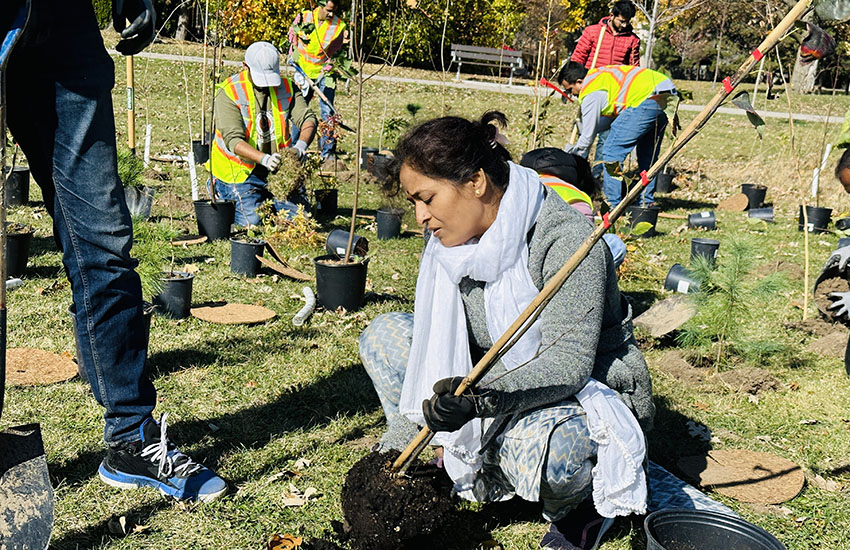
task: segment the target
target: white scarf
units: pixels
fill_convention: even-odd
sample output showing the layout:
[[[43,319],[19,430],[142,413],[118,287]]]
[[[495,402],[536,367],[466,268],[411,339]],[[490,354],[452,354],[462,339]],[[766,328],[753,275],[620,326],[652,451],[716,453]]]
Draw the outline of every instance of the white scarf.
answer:
[[[399,406],[400,413],[419,425],[425,424],[421,403],[432,396],[434,382],[444,378],[468,375],[472,368],[465,314],[459,287],[460,280],[466,276],[485,283],[484,296],[488,331],[494,343],[498,340],[539,292],[528,270],[527,233],[536,222],[544,198],[543,187],[536,172],[510,162],[510,179],[495,220],[478,241],[454,247],[444,247],[437,238],[431,238],[421,259],[415,298],[413,339]],[[465,497],[470,495],[475,475],[481,468],[481,441],[484,420],[477,417],[455,432],[438,432],[432,442],[443,447],[445,469],[455,483],[455,489]],[[534,357],[540,346],[541,334],[536,322],[501,360],[509,371]],[[588,410],[591,434],[611,432],[593,421]],[[627,407],[614,395],[615,400],[637,424]],[[621,484],[610,480],[605,486],[622,489]],[[608,470],[603,466],[596,466],[595,471]],[[642,444],[642,434],[638,426],[637,433]],[[635,461],[639,467],[643,460],[642,456]],[[619,438],[631,441],[634,437]]]

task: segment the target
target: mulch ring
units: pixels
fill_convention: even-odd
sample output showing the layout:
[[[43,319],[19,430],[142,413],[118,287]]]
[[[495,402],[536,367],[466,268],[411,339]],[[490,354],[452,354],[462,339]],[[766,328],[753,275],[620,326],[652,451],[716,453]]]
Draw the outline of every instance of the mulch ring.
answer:
[[[20,385],[42,385],[66,381],[78,374],[78,366],[69,356],[57,354],[43,350],[30,348],[13,348],[6,351],[6,384],[11,386]]]
[[[732,195],[727,198],[720,201],[717,206],[718,210],[741,212],[745,211],[748,207],[749,201],[748,197],[742,193],[738,193]]]
[[[206,321],[221,324],[252,324],[261,323],[272,319],[276,316],[275,312],[262,306],[219,302],[191,308],[190,313],[197,318]]]
[[[693,366],[682,354],[679,350],[669,350],[659,360],[652,363],[653,369],[661,371],[689,387],[699,387],[705,391],[716,392],[730,391],[735,393],[756,395],[764,391],[775,391],[779,389],[781,383],[774,376],[764,369],[753,367],[741,367],[717,373],[711,368]]]

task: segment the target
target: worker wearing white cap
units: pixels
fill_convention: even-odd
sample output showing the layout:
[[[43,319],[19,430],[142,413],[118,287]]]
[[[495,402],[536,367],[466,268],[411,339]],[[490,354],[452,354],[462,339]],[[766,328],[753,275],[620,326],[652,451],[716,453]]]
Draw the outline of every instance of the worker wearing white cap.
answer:
[[[316,132],[317,118],[289,79],[280,76],[279,51],[269,42],[255,42],[246,49],[243,70],[221,83],[215,99],[215,133],[208,164],[213,189],[218,198],[236,201],[235,224],[242,226],[255,225],[261,222],[256,211],[258,206],[267,200],[274,198],[267,187],[267,177],[281,166],[281,151],[285,150],[302,160]],[[303,187],[293,195],[274,200],[275,209],[294,215],[300,205],[310,209]]]

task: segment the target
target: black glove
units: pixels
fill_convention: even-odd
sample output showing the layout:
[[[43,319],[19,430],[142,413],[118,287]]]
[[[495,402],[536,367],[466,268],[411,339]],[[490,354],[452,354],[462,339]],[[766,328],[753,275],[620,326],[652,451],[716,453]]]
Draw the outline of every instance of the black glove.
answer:
[[[423,412],[428,428],[434,432],[453,432],[459,429],[476,416],[474,397],[469,390],[459,397],[453,394],[461,384],[463,377],[443,378],[436,382],[432,390],[436,393],[428,400],[423,401]]]
[[[122,39],[116,46],[117,50],[124,55],[134,55],[140,52],[153,41],[155,34],[155,11],[151,0],[113,0],[113,28],[121,34]],[[125,28],[126,20],[130,20],[130,25]]]

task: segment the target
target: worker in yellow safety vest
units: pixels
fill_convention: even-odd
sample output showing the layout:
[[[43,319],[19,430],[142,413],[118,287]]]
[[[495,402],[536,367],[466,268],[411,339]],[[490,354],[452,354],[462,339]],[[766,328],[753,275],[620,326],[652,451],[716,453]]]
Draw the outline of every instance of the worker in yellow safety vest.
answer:
[[[348,39],[348,31],[345,23],[334,12],[340,6],[336,0],[317,0],[317,7],[312,10],[305,10],[297,15],[289,31],[289,39],[291,46],[289,57],[290,64],[295,67],[295,74],[293,78],[309,103],[314,91],[313,87],[319,91],[319,107],[321,119],[326,123],[334,113],[333,104],[337,82],[334,75],[332,58],[337,54]],[[319,145],[322,160],[335,160],[336,144],[333,124],[329,128],[320,128]]]
[[[210,157],[207,166],[211,174],[210,185],[219,199],[236,201],[235,223],[240,226],[257,225],[260,221],[256,208],[271,198],[277,212],[284,211],[292,218],[300,205],[310,210],[304,189],[296,190],[291,196],[274,199],[267,185],[269,174],[277,171],[282,162],[281,151],[302,160],[317,128],[317,116],[310,111],[304,98],[298,93],[292,81],[280,76],[280,54],[272,44],[267,42],[254,42],[246,51],[242,70],[220,83],[214,103],[215,117],[215,136],[211,144]]]
[[[558,80],[566,92],[578,97],[581,110],[581,134],[575,145],[568,144],[564,150],[587,158],[590,146],[597,132],[610,128],[610,132],[602,147],[601,162],[623,162],[632,149],[636,149],[639,171],[647,170],[657,158],[668,119],[664,111],[670,98],[678,95],[673,82],[663,74],[649,69],[624,65],[603,67],[589,71],[581,64],[570,61],[559,71]],[[607,200],[613,209],[623,198],[622,182],[603,170],[603,190]],[[654,205],[655,178],[647,184],[641,201],[645,205]]]

